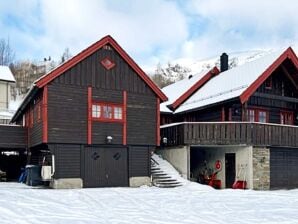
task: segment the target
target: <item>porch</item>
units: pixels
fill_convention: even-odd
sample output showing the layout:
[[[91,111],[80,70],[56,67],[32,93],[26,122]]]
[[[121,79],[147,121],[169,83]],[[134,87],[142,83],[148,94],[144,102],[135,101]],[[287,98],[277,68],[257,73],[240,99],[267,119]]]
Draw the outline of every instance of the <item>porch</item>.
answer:
[[[298,127],[296,126],[284,125],[267,123],[245,122],[183,122],[181,123],[175,123],[161,126],[161,138],[163,147],[164,146],[193,145],[204,145],[208,146],[223,145],[242,145],[265,146],[298,147]]]

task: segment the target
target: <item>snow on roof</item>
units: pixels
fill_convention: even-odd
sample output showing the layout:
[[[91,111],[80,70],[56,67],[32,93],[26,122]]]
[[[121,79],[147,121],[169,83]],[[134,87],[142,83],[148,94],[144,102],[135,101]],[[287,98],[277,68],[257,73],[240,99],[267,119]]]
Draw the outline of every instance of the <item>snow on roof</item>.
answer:
[[[223,72],[216,76],[208,82],[201,88],[197,91],[178,108],[174,113],[178,113],[202,107],[237,97],[238,97],[277,59],[285,50],[284,49],[272,53],[256,60],[249,62],[245,64]]]
[[[165,112],[172,113],[172,112],[167,106],[167,105],[171,105],[173,103],[182,95],[196,83],[206,75],[209,71],[210,70],[205,70],[201,72],[192,76],[191,78],[188,77],[184,79],[167,86],[162,89],[162,90],[167,97],[168,97],[168,101],[164,102],[160,104],[160,110],[161,112]]]
[[[2,80],[10,82],[16,82],[14,77],[9,67],[7,66],[0,66],[0,80]]]

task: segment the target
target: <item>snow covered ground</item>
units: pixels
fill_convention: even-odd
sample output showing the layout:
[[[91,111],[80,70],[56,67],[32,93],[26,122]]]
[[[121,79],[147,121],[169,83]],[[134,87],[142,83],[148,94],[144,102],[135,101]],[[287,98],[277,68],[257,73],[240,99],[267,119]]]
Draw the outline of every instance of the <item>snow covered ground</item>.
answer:
[[[220,224],[227,223],[231,224],[248,223],[288,223],[298,223],[298,190],[284,191],[266,191],[266,192],[246,190],[214,190],[208,187],[189,182],[182,187],[171,189],[162,189],[154,187],[128,188],[107,188],[66,190],[34,189],[22,184],[12,183],[0,183],[0,223],[34,224],[53,223],[161,223],[201,223],[215,223]]]
[[[19,183],[0,183],[0,224],[44,224],[49,223],[60,224],[98,223],[157,224],[178,224],[182,223],[209,224],[241,224],[254,223],[271,224],[275,223],[282,224],[298,223],[298,190],[263,191],[241,190],[215,190],[210,187],[187,181],[178,177],[178,173],[164,160],[154,154],[154,158],[164,170],[184,184],[182,187],[167,189],[152,187],[128,188],[105,188],[62,190],[58,190],[34,188]]]

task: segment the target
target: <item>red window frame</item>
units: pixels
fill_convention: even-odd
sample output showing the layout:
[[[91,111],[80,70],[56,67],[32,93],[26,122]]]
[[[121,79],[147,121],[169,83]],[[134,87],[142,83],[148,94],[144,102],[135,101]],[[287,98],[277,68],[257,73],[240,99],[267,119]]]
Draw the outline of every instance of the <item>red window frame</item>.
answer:
[[[294,113],[293,111],[289,111],[281,110],[280,113],[280,124],[290,125],[294,125]]]
[[[109,103],[103,102],[92,102],[91,112],[91,116],[92,120],[96,121],[107,122],[124,122],[124,108],[122,104]],[[99,117],[94,117],[93,114],[93,106],[99,106],[100,108]],[[111,117],[105,117],[104,114],[104,107],[110,107],[111,109]],[[115,112],[115,108],[121,108],[121,119],[117,118],[116,119]]]
[[[265,109],[261,108],[248,108],[246,114],[246,120],[250,122],[261,122],[261,121],[260,120],[260,112],[265,112],[266,116],[266,122],[263,122],[261,123],[269,123],[269,111]],[[250,118],[249,114],[250,112],[254,112],[253,113],[254,120],[252,121],[248,118]]]
[[[112,69],[116,64],[113,60],[108,57],[105,57],[105,58],[100,61],[100,62],[102,65],[104,67],[108,70]]]

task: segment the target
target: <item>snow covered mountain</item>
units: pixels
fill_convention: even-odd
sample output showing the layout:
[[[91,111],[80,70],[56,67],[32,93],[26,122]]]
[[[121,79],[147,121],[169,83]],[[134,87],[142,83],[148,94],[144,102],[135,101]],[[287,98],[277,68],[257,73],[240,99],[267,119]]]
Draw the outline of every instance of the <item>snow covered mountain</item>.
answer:
[[[162,65],[158,65],[154,68],[150,68],[145,71],[151,76],[156,75],[154,74],[159,74],[163,75],[167,79],[169,79],[174,82],[184,77],[202,72],[203,70],[207,70],[212,68],[215,66],[220,67],[220,55],[205,59],[187,58],[182,58],[174,60],[166,64]],[[256,50],[237,52],[228,53],[229,57],[229,68],[235,67],[257,59],[266,55],[270,53],[275,50],[269,49],[271,50]]]

